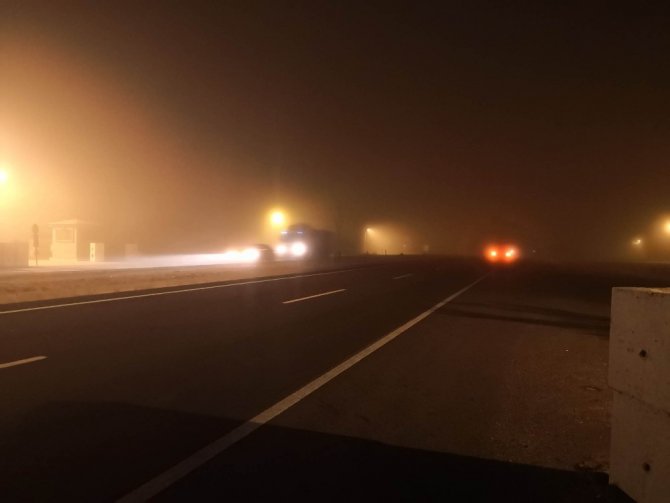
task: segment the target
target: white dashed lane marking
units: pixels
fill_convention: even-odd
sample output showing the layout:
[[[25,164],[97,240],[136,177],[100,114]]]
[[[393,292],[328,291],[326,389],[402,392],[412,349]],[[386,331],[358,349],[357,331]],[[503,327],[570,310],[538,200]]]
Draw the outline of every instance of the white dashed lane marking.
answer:
[[[213,442],[118,500],[118,503],[131,503],[147,501],[186,476],[275,418],[338,376],[381,348],[394,339],[485,279],[487,275],[482,277],[446,298],[431,308],[415,317],[351,357],[284,398]]]
[[[284,301],[283,304],[288,304],[298,302],[315,298],[330,295],[342,292],[347,290],[345,289],[337,289],[339,290],[335,290],[322,293],[295,299]]]

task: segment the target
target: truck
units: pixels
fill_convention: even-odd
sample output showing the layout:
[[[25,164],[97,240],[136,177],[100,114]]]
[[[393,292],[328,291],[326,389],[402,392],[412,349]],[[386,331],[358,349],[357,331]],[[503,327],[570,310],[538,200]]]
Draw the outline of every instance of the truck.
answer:
[[[334,236],[332,232],[327,230],[316,229],[306,224],[295,224],[280,232],[279,242],[275,248],[275,254],[278,259],[320,259],[332,257],[334,253]]]

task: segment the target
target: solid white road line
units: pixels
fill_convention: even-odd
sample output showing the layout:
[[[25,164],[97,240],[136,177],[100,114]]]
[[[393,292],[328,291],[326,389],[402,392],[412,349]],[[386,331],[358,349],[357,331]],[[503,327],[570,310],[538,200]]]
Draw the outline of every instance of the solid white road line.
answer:
[[[4,315],[25,312],[52,309],[70,307],[89,304],[93,304],[113,302],[141,298],[168,295],[223,288],[288,280],[349,272],[356,270],[360,270],[360,268],[351,268],[342,270],[281,277],[239,282],[208,286],[187,288],[174,290],[109,298],[59,304],[31,307],[4,311],[0,311],[0,315]]]
[[[330,295],[341,292],[346,291],[346,289],[337,289],[339,290],[335,290],[322,293],[295,299],[285,301],[281,302],[284,304],[288,304],[302,301],[319,297]]]
[[[118,500],[119,503],[144,502],[157,495],[218,455],[311,394],[391,341],[451,301],[464,293],[486,278],[487,274],[453,294],[429,309],[383,337],[353,356],[270,407],[174,466]]]
[[[411,273],[407,274],[406,274],[394,277],[393,279],[396,280],[405,278],[413,276],[413,274]]]
[[[11,362],[5,363],[0,363],[0,369],[2,369],[31,363],[43,360],[47,358],[46,356],[36,356],[34,357],[28,358]]]

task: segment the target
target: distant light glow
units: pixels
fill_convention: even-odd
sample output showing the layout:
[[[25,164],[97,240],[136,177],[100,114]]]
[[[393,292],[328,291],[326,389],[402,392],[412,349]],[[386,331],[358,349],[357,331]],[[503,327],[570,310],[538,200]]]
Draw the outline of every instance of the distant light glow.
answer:
[[[287,254],[289,250],[288,251],[288,247],[284,244],[279,244],[275,249],[275,253],[280,256],[283,256]]]
[[[518,249],[514,246],[506,246],[492,245],[485,249],[485,256],[489,262],[497,262],[510,263],[515,262],[518,258],[519,254]]]
[[[296,257],[301,257],[305,255],[307,251],[307,247],[305,243],[301,242],[296,242],[291,245],[291,249],[290,250],[292,255]]]
[[[15,206],[19,198],[19,188],[15,180],[12,180],[11,171],[7,169],[4,164],[0,164],[0,208],[4,209],[6,207]],[[4,227],[4,224],[8,223],[7,219],[3,218],[4,212],[0,209],[0,228]],[[5,234],[1,229],[0,232],[0,241],[4,240]]]
[[[668,220],[665,222],[664,229],[666,233],[670,233],[670,220]]]
[[[240,250],[236,249],[232,249],[228,250],[221,255],[222,261],[226,263],[250,263],[257,262],[261,256],[261,251],[254,247],[250,247]]]
[[[641,246],[643,242],[641,238],[635,238],[632,242],[633,245],[636,246]]]
[[[241,255],[243,259],[243,261],[248,262],[254,262],[258,260],[260,258],[261,254],[260,250],[257,248],[251,247],[242,251]]]
[[[273,227],[280,227],[285,225],[286,219],[284,212],[279,210],[275,210],[270,213],[270,222]]]
[[[239,251],[235,250],[228,250],[222,254],[222,257],[223,261],[228,262],[235,262],[239,260],[240,255]]]

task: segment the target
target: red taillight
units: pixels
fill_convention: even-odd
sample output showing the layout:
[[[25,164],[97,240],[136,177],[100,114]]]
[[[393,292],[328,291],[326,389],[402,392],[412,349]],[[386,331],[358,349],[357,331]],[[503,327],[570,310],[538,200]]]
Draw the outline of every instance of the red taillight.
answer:
[[[501,262],[508,263],[515,262],[519,256],[519,252],[517,248],[513,246],[500,247],[498,246],[490,246],[486,248],[484,254],[486,259],[490,262]]]

